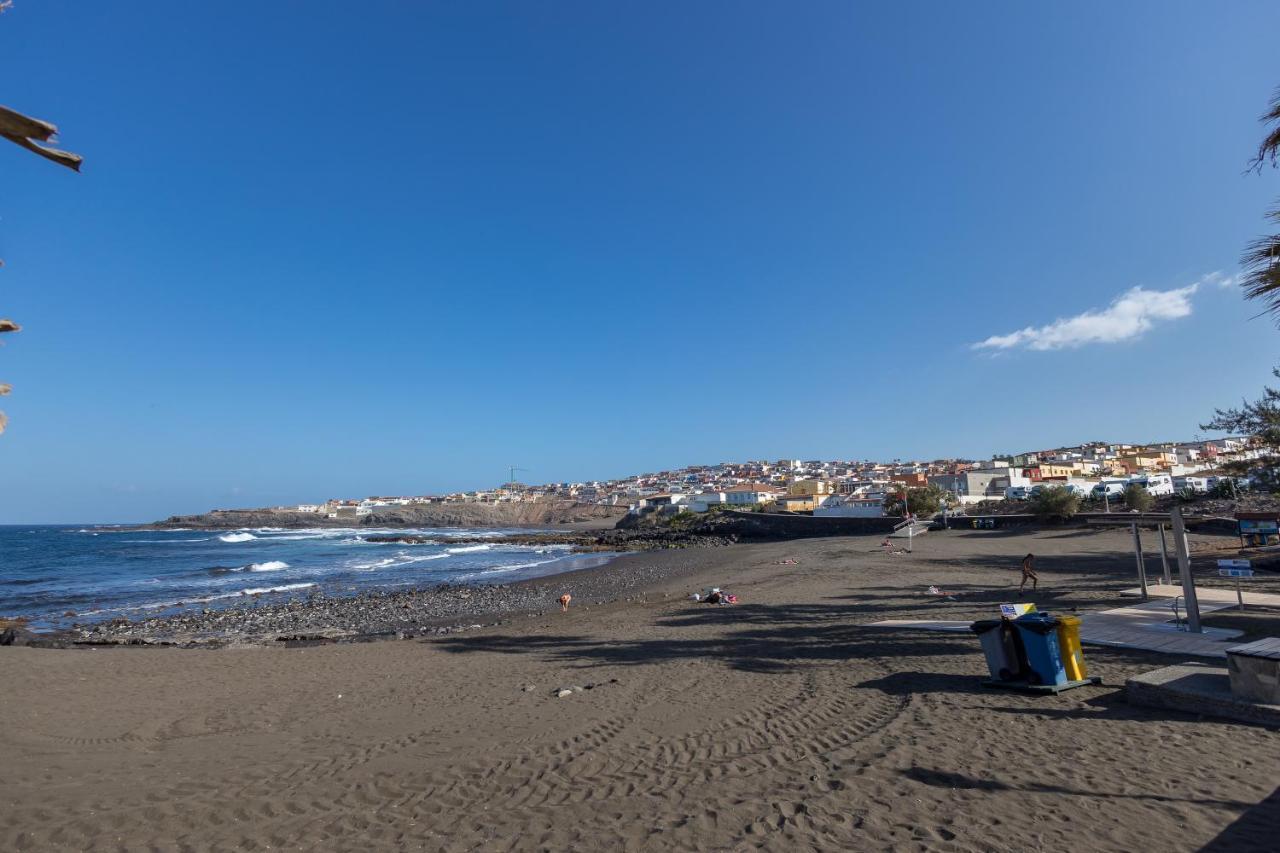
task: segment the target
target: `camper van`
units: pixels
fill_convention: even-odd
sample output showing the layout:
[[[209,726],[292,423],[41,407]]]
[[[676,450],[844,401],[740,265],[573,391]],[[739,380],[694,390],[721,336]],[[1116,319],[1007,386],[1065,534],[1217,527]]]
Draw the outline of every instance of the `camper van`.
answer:
[[[1152,474],[1150,475],[1140,475],[1130,478],[1129,483],[1143,486],[1153,496],[1165,496],[1174,494],[1173,480],[1169,474]]]
[[[1057,481],[1049,481],[1036,484],[1030,487],[1028,496],[1033,496],[1038,494],[1047,489],[1054,488],[1064,488],[1069,492],[1083,498],[1089,496],[1089,490],[1077,483]]]
[[[1006,499],[1011,500],[1024,500],[1028,499],[1029,495],[1028,487],[1024,486],[1011,486],[1006,488],[1005,495]]]
[[[1117,498],[1122,496],[1127,482],[1123,480],[1102,480],[1093,487],[1091,494],[1092,498],[1096,500],[1101,500],[1105,497],[1110,498]]]
[[[1191,476],[1179,476],[1173,478],[1173,483],[1174,491],[1180,493],[1187,491],[1198,493],[1204,493],[1208,491],[1210,487],[1208,478]]]

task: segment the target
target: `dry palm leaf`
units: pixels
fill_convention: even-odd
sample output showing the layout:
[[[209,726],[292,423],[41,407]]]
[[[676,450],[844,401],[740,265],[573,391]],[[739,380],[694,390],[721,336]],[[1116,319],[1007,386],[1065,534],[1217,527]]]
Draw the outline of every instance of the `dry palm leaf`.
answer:
[[[0,136],[47,159],[79,172],[82,158],[78,155],[40,144],[51,141],[56,137],[57,129],[53,124],[26,116],[0,105]]]

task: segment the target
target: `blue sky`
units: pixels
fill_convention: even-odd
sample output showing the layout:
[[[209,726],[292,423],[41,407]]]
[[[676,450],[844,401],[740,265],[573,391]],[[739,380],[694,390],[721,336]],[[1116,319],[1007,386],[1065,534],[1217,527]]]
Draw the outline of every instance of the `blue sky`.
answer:
[[[1226,280],[1280,188],[1280,173],[1243,174],[1263,130],[1256,120],[1280,78],[1273,42],[1280,15],[1275,3],[833,3],[103,4],[21,0],[0,19],[0,103],[60,124],[62,146],[86,157],[79,176],[6,144],[0,150],[0,313],[25,325],[0,351],[11,426],[0,442],[0,521],[114,521],[343,495],[435,492],[497,484],[513,462],[534,482],[595,478],[731,458],[972,456],[1100,438],[1134,441],[1191,437],[1213,408],[1257,393],[1276,361],[1280,334]]]

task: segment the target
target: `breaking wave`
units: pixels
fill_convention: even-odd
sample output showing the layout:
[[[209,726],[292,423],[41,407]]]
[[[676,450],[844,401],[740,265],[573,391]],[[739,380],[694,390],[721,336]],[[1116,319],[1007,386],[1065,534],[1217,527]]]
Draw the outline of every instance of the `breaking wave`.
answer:
[[[265,572],[282,570],[289,568],[289,564],[282,561],[269,561],[261,563],[254,563],[247,566],[247,570],[251,572]]]
[[[399,567],[421,562],[447,558],[450,554],[445,553],[421,556],[399,555],[372,561],[348,563],[348,568],[364,571],[370,571],[394,566]]]
[[[234,533],[221,535],[217,538],[222,542],[231,543],[235,543],[248,541],[258,539],[254,534],[245,532]]]
[[[281,592],[312,587],[316,585],[315,583],[308,582],[300,583],[286,584],[272,587],[248,588],[241,591],[239,595],[255,595]]]

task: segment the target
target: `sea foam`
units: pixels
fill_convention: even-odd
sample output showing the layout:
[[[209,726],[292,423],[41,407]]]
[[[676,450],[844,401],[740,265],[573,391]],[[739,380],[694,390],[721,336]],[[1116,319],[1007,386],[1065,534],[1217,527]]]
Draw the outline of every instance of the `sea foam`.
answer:
[[[271,587],[253,588],[248,588],[241,591],[240,595],[255,595],[282,592],[312,587],[316,585],[315,583],[295,583]]]
[[[222,535],[217,538],[221,541],[228,543],[235,543],[253,540],[257,538],[254,534],[246,532],[241,532]]]
[[[266,572],[282,570],[289,568],[289,564],[282,561],[269,561],[261,563],[254,563],[247,566],[248,571],[253,572]]]

